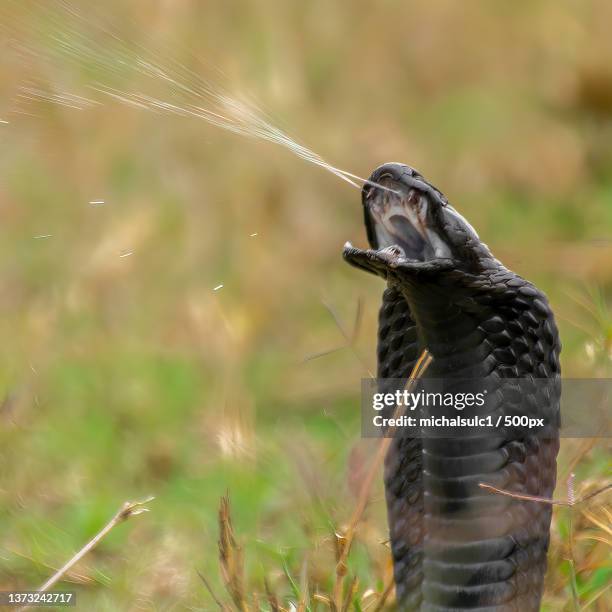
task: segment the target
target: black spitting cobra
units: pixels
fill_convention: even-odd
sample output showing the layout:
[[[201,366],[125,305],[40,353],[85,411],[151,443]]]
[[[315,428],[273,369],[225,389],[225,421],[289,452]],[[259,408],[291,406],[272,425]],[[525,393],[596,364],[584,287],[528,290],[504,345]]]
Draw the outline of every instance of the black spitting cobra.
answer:
[[[343,255],[349,263],[387,280],[379,315],[377,380],[406,379],[424,348],[428,349],[434,359],[425,376],[451,380],[461,377],[504,379],[560,379],[560,342],[554,317],[544,294],[528,281],[504,267],[447,199],[415,170],[402,164],[388,163],[375,170],[361,192],[370,250],[360,250],[346,244]],[[551,498],[555,485],[559,435],[555,424],[544,437],[518,429],[504,435],[443,439],[402,435],[394,437],[385,460],[384,481],[398,606],[401,610],[454,611],[468,610],[529,612],[539,610],[546,568],[551,516],[550,504],[494,493],[479,486],[484,483],[522,495]],[[535,413],[559,416],[558,396],[532,401]]]

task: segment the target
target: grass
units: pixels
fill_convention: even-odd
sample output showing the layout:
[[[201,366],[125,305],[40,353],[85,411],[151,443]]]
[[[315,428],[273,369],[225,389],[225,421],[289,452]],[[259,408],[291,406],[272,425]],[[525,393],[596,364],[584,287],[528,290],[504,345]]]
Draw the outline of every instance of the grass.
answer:
[[[205,577],[219,600],[229,605],[218,560],[218,503],[230,491],[233,537],[244,558],[243,588],[250,606],[289,608],[290,601],[324,609],[335,580],[339,534],[347,529],[374,446],[359,437],[359,380],[374,368],[376,317],[382,283],[347,267],[339,256],[344,242],[365,243],[358,191],[270,145],[229,135],[196,120],[148,113],[109,102],[82,111],[15,98],[25,80],[83,93],[92,81],[109,76],[94,65],[21,58],[8,39],[36,48],[49,19],[35,2],[8,2],[0,10],[4,56],[0,76],[0,125],[0,282],[0,589],[39,586],[99,530],[124,500],[156,496],[150,514],[115,529],[67,575],[62,587],[74,586],[83,610],[211,610],[217,607],[197,573]],[[110,2],[94,13],[110,20],[121,35],[165,58],[173,58],[239,92],[251,91],[276,122],[334,163],[363,176],[389,158],[413,164],[443,190],[506,265],[535,282],[549,295],[563,338],[562,366],[565,376],[609,377],[612,341],[612,188],[609,92],[612,82],[599,61],[612,52],[607,26],[612,8],[594,0],[576,4],[538,2],[515,12],[502,2],[476,2],[468,14],[460,3],[387,0],[376,12],[362,0],[343,6],[318,0],[305,6],[283,2]],[[609,534],[603,494],[582,507],[555,509],[544,609],[610,608]],[[377,479],[347,560],[343,605],[356,577],[352,608],[374,610],[391,577],[381,479]],[[566,478],[574,471],[577,499],[605,484],[611,469],[607,439],[562,440],[557,499],[567,499]],[[351,331],[359,303],[362,311],[357,336],[349,345],[329,309]],[[146,84],[128,71],[111,81],[137,90]],[[346,347],[309,361],[309,355]],[[173,93],[159,84],[160,96]]]

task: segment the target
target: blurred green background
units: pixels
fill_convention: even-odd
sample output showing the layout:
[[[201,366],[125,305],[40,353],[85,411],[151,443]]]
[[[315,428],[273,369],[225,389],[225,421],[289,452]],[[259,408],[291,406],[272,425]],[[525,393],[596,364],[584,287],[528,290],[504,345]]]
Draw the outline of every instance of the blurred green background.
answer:
[[[358,190],[277,146],[220,131],[202,121],[131,108],[92,91],[96,82],[136,92],[152,84],[128,66],[103,67],[62,51],[57,33],[104,47],[111,58],[116,39],[91,25],[101,23],[142,55],[170,67],[180,64],[237,95],[250,95],[277,125],[333,163],[363,177],[388,160],[412,164],[442,190],[507,266],[533,281],[548,294],[561,329],[565,376],[609,376],[612,356],[612,42],[612,4],[604,0],[508,2],[502,1],[330,1],[142,0],[71,4],[81,17],[71,15],[61,4],[5,1],[1,9],[0,140],[0,588],[35,588],[86,542],[124,501],[155,494],[150,513],[119,527],[68,576],[84,610],[215,610],[196,569],[222,594],[217,557],[218,498],[229,490],[238,538],[244,548],[250,590],[262,591],[264,576],[282,597],[292,592],[284,570],[298,577],[305,560],[311,589],[328,590],[334,569],[333,534],[348,523],[373,445],[359,439],[359,381],[375,368],[376,316],[383,283],[346,266],[340,256],[344,241],[365,244]],[[576,587],[580,604],[604,611],[611,572],[605,532],[580,511],[574,515]],[[350,562],[365,608],[389,575],[384,503],[379,483],[360,529]],[[607,440],[563,440],[557,497],[567,498],[566,477],[576,470],[576,495],[603,484],[611,469]],[[550,610],[572,609],[568,511],[555,511],[545,606]],[[24,86],[85,96],[101,103],[80,110],[27,97]],[[154,94],[172,102],[176,89],[160,80]],[[346,348],[341,326],[351,335],[360,309],[355,345]],[[600,497],[590,510],[597,515],[604,501]]]

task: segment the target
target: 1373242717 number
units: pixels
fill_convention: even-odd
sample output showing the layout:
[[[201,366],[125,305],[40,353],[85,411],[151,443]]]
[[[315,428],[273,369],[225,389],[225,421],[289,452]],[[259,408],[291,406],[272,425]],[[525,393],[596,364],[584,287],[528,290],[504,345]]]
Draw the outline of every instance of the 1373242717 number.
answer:
[[[75,592],[61,591],[46,592],[36,591],[0,591],[0,605],[5,606],[21,606],[25,605],[42,606],[76,606],[76,596]]]

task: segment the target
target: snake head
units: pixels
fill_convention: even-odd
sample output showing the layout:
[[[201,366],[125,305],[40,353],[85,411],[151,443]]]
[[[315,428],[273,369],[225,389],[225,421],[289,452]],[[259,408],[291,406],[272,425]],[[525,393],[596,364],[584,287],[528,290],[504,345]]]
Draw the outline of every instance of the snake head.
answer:
[[[367,236],[371,248],[366,250],[357,249],[347,242],[342,255],[352,265],[387,278],[392,275],[434,274],[453,269],[473,270],[483,258],[491,258],[490,253],[471,226],[448,202],[442,193],[425,180],[417,171],[403,164],[387,163],[376,169],[362,189],[362,199]]]

